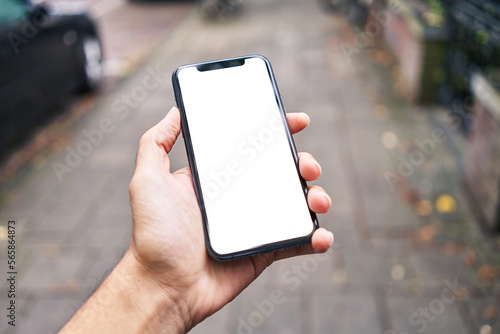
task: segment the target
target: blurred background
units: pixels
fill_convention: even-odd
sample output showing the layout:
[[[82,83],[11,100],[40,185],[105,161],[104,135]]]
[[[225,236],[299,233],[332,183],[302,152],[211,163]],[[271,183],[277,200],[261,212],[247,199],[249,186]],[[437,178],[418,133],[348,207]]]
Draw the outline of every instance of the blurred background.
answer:
[[[257,53],[266,56],[272,64],[287,112],[306,111],[312,119],[309,128],[294,137],[298,151],[310,151],[323,166],[323,174],[317,182],[331,194],[333,204],[331,212],[318,218],[321,225],[335,232],[335,244],[327,256],[311,256],[276,262],[239,297],[194,329],[192,333],[361,333],[407,334],[420,333],[500,333],[500,32],[500,2],[495,0],[261,0],[129,1],[124,0],[50,1],[0,0],[0,276],[1,333],[56,333],[113,268],[127,248],[132,224],[127,186],[133,173],[139,138],[175,104],[170,80],[172,71],[182,64]],[[16,328],[6,324],[8,298],[8,223],[16,221]],[[171,153],[172,170],[187,165],[183,142],[178,142]]]

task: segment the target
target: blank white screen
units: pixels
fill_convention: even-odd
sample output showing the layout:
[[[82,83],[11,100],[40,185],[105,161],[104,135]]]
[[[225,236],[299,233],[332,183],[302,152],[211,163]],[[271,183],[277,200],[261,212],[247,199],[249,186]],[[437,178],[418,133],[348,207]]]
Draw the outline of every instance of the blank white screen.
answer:
[[[178,73],[178,77],[207,216],[210,243],[214,251],[220,254],[227,254],[248,249],[275,242],[309,235],[314,228],[280,114],[265,61],[259,58],[247,58],[244,65],[208,71],[200,71],[195,67],[182,68]]]

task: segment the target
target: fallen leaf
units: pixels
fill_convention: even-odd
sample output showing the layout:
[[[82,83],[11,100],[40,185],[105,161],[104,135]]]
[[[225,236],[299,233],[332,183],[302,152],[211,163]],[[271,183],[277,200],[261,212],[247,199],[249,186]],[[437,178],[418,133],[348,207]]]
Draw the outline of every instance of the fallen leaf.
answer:
[[[480,267],[477,274],[480,279],[488,282],[493,281],[496,277],[496,271],[493,266],[489,265],[490,264],[485,264]]]

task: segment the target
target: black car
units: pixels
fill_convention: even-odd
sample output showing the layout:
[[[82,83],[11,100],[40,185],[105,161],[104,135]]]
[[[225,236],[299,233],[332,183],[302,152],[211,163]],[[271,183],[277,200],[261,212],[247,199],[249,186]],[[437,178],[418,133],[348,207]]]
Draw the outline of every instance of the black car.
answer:
[[[102,76],[102,58],[101,45],[95,24],[85,13],[62,14],[62,8],[57,8],[59,0],[53,8],[39,4],[35,5],[25,0],[0,0],[0,152],[21,133],[35,124],[42,114],[57,101],[73,92],[87,92],[97,89]]]

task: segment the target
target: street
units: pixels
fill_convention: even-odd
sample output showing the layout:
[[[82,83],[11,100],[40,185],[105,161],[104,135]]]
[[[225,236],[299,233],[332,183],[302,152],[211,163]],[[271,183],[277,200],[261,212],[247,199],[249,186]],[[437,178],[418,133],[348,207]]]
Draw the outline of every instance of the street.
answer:
[[[319,224],[335,233],[335,243],[326,255],[305,256],[276,262],[231,303],[193,329],[192,333],[373,333],[396,334],[418,333],[491,334],[500,331],[499,284],[490,263],[495,254],[494,242],[483,234],[463,199],[459,183],[459,159],[454,150],[461,142],[449,132],[451,126],[440,113],[407,104],[393,75],[396,70],[391,54],[377,45],[347,57],[340,46],[342,42],[352,42],[353,34],[345,18],[323,11],[318,1],[247,0],[241,13],[214,23],[200,19],[198,5],[184,2],[140,4],[109,1],[94,13],[101,27],[106,54],[107,81],[102,93],[90,98],[92,102],[63,126],[51,125],[51,133],[57,134],[3,183],[0,196],[0,267],[6,268],[7,221],[16,221],[17,267],[16,328],[5,324],[5,311],[1,311],[0,333],[56,333],[104,279],[128,248],[132,225],[128,188],[134,169],[139,138],[175,105],[170,75],[178,66],[189,63],[257,53],[270,59],[287,112],[307,112],[312,123],[294,139],[298,151],[310,152],[322,165],[322,175],[317,182],[332,197],[332,210],[319,218]],[[183,141],[178,139],[170,155],[172,171],[188,165]],[[0,309],[7,309],[9,284],[5,269],[1,270]],[[422,159],[414,163],[417,150]]]

